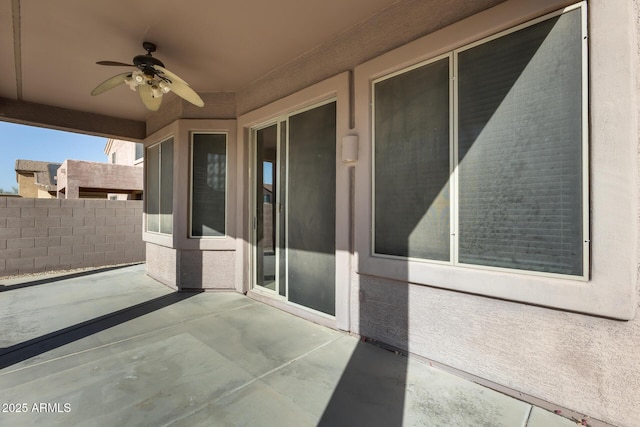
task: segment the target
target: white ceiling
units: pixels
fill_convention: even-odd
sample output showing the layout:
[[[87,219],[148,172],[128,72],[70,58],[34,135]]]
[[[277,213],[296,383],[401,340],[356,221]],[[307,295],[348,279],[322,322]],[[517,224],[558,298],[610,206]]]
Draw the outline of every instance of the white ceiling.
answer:
[[[95,65],[96,60],[109,60],[130,63],[135,55],[143,54],[142,41],[151,41],[159,47],[154,55],[164,62],[166,67],[184,79],[198,92],[235,92],[279,66],[290,61],[380,11],[398,0],[240,0],[236,1],[196,0],[177,2],[162,0],[0,0],[0,98],[5,98],[142,121],[148,114],[137,95],[124,85],[96,97],[90,96],[91,90],[105,79],[130,69]],[[19,24],[19,37],[14,37],[14,24]]]

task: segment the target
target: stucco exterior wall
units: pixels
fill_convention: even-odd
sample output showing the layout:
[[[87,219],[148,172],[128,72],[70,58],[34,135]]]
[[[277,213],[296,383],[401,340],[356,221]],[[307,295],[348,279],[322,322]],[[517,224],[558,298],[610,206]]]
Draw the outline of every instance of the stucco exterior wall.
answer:
[[[27,198],[38,198],[38,189],[35,183],[35,178],[34,174],[25,174],[21,173],[17,174],[17,178],[20,196]]]
[[[233,290],[235,287],[235,251],[210,251],[188,250],[179,250],[179,285],[181,289],[202,289]]]
[[[378,313],[378,316],[354,316],[362,334],[396,346],[407,347],[404,330],[408,324],[408,350],[413,353],[542,399],[614,424],[629,427],[637,425],[637,409],[640,405],[640,396],[637,392],[640,382],[640,360],[635,351],[640,340],[640,321],[618,321],[549,309],[366,276],[360,276],[359,281],[353,284],[354,295],[359,295],[358,313]],[[398,306],[406,306],[408,312],[405,316]]]
[[[430,0],[405,0],[393,4],[379,13],[316,47],[290,62],[285,64],[253,82],[248,86],[237,93],[237,114],[241,115],[342,72],[352,70],[358,65],[374,57],[471,15],[501,3],[506,0]]]
[[[176,249],[170,248],[152,243],[146,242],[146,270],[148,275],[174,289],[178,288],[176,284],[177,272]]]
[[[209,251],[176,249],[154,243],[146,242],[147,260],[147,274],[174,289],[199,290],[235,290],[235,271],[236,255],[235,251]]]
[[[141,191],[143,188],[143,172],[142,168],[132,166],[113,164],[82,161],[70,160],[65,160],[58,170],[58,193],[60,197],[70,199],[79,197],[80,189],[87,188],[110,190],[114,192],[118,190],[137,190]]]
[[[135,158],[136,150],[136,144],[137,143],[123,140],[113,139],[108,144],[108,151],[106,149],[107,163],[112,163],[112,155],[114,152],[116,156],[115,160],[115,164],[142,167],[144,158],[137,159]]]
[[[47,191],[37,188],[37,198],[48,199],[56,198],[52,194]]]

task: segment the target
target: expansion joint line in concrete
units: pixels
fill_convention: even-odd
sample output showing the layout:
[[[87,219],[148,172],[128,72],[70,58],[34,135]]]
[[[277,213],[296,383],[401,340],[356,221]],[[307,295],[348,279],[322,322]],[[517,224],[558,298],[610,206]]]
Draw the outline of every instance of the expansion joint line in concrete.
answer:
[[[321,349],[343,337],[343,335],[340,335],[327,341],[304,353],[260,375],[233,389],[225,392],[216,398],[199,406],[193,410],[179,417],[162,426],[164,427],[169,426],[199,412],[208,406],[213,405],[225,398],[272,374]]]
[[[0,373],[0,377],[4,375],[16,372],[38,366],[97,350],[126,342],[159,332],[182,326],[190,322],[198,321],[209,317],[213,317],[245,308],[253,305],[254,302],[237,307],[214,313],[207,314],[190,319],[183,320],[178,323],[159,328],[123,339],[111,342],[98,346],[61,356],[48,360],[26,366],[23,366],[12,370],[10,369]],[[73,332],[76,328],[45,339],[34,342],[28,345],[17,348],[0,356],[1,358],[13,352],[22,350],[28,347],[56,337],[64,334]],[[101,318],[98,322],[105,319]],[[86,324],[82,326],[86,328]],[[123,313],[121,311],[117,313]]]

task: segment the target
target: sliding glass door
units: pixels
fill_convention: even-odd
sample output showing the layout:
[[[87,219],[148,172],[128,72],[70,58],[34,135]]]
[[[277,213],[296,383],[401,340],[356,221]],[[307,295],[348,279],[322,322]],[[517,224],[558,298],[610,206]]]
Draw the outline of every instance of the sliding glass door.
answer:
[[[335,293],[336,129],[336,102],[331,102],[288,115],[278,122],[254,130],[254,183],[253,188],[254,214],[254,284],[258,289],[282,296],[290,302],[331,315],[335,315]]]

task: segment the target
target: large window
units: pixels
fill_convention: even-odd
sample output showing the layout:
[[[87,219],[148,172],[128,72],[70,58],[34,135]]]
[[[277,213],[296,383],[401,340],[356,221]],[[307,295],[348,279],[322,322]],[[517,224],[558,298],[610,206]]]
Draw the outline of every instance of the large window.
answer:
[[[414,258],[453,264],[513,269],[581,277],[586,276],[586,144],[584,96],[586,81],[583,53],[583,14],[581,8],[573,8],[462,48],[429,62],[373,82],[374,114],[374,214],[373,251],[375,255]]]
[[[161,143],[148,147],[146,151],[146,188],[145,193],[146,207],[147,231],[168,234],[172,234],[173,228],[173,138],[169,138]]]
[[[191,202],[191,237],[209,237],[224,236],[226,232],[226,181],[227,159],[227,133],[192,133]]]

